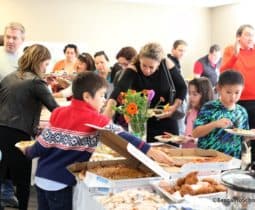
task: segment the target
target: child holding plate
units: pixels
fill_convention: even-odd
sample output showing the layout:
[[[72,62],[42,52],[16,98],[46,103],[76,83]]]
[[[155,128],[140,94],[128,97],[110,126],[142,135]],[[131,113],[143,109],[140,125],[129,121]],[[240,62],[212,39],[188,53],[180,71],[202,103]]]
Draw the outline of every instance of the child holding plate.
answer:
[[[219,99],[211,101],[203,105],[194,124],[194,128],[192,134],[193,137],[198,138],[198,147],[204,149],[213,149],[224,153],[240,159],[241,157],[241,151],[243,136],[229,133],[224,129],[230,128],[249,129],[248,120],[248,116],[246,110],[241,106],[237,104],[243,89],[244,85],[244,81],[243,76],[238,72],[233,70],[229,70],[224,72],[220,75],[219,80],[217,86],[217,90],[219,94]]]
[[[188,93],[189,97],[188,108],[185,119],[185,123],[186,125],[185,129],[184,136],[177,136],[167,132],[163,135],[155,137],[157,139],[162,142],[168,142],[175,143],[179,145],[183,148],[192,148],[196,147],[196,139],[192,137],[192,135],[193,125],[202,106],[207,102],[213,100],[213,91],[211,83],[208,78],[204,77],[199,77],[201,78],[195,78],[188,83]]]
[[[211,83],[208,78],[204,77],[199,77],[201,78],[196,78],[192,80],[188,83],[188,93],[189,97],[188,110],[186,115],[185,122],[186,126],[185,131],[186,142],[182,143],[182,148],[189,148],[196,147],[195,138],[192,137],[192,135],[193,125],[202,106],[207,102],[213,100],[213,91]]]

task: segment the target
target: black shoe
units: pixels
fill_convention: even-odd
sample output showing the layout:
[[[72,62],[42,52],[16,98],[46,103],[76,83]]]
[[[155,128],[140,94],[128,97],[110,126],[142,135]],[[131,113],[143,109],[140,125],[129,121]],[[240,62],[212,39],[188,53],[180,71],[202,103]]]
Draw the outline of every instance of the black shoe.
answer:
[[[14,196],[10,197],[12,198],[4,199],[2,197],[1,201],[1,205],[4,207],[7,207],[18,208],[18,201],[16,197]]]

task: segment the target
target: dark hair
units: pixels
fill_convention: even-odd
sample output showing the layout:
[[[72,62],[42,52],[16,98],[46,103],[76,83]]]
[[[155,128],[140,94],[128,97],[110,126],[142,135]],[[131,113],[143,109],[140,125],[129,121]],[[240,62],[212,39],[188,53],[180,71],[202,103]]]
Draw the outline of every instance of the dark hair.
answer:
[[[105,87],[106,89],[108,86],[108,84],[106,80],[98,75],[92,72],[80,72],[75,78],[72,83],[72,86],[73,98],[80,100],[83,100],[83,94],[84,92],[88,92],[92,97],[94,97],[97,91],[100,89]]]
[[[213,89],[211,83],[209,79],[205,77],[201,77],[199,78],[194,78],[193,80],[189,81],[188,86],[189,88],[191,85],[195,86],[196,90],[200,95],[201,93],[201,97],[199,105],[199,109],[207,102],[211,100],[213,100]]]
[[[209,53],[217,52],[220,51],[220,46],[216,44],[212,45],[209,49]]]
[[[88,53],[82,52],[84,53],[79,54],[78,58],[81,62],[86,63],[87,67],[86,71],[87,70],[90,71],[94,71],[96,69],[93,57]]]
[[[94,58],[98,56],[99,56],[103,55],[108,62],[109,60],[109,59],[105,52],[103,51],[99,51],[94,54]]]
[[[26,46],[23,48],[23,52],[24,52],[31,46]]]
[[[183,45],[187,46],[187,43],[183,40],[178,40],[174,41],[173,45],[173,49],[176,49],[179,45]]]
[[[254,29],[254,27],[252,25],[248,24],[244,24],[240,26],[239,27],[236,32],[236,37],[240,37],[242,34],[245,28],[249,28]]]
[[[131,61],[137,54],[137,52],[133,47],[129,46],[127,47],[125,47],[121,48],[119,52],[117,53],[116,58],[117,59],[120,57],[124,57],[126,60]]]
[[[69,48],[73,48],[76,54],[78,54],[78,49],[76,45],[74,44],[68,44],[64,47],[63,52],[65,53],[68,47]]]
[[[230,85],[244,85],[244,79],[242,75],[242,74],[237,71],[230,69],[226,71],[224,71],[224,72],[220,74],[219,78],[218,83],[219,86]]]

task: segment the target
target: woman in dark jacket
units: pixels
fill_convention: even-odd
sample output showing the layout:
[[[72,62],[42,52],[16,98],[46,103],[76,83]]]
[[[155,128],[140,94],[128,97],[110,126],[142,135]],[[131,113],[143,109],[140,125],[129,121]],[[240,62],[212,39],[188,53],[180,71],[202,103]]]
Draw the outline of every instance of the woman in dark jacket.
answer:
[[[29,197],[31,166],[31,160],[29,160],[13,145],[22,140],[28,140],[35,136],[39,122],[41,110],[43,105],[47,107],[51,111],[58,106],[50,92],[46,84],[42,79],[42,75],[45,71],[51,57],[49,50],[41,45],[31,45],[24,53],[18,62],[18,70],[8,75],[1,81],[0,94],[0,149],[2,152],[2,160],[0,163],[0,176],[1,180],[6,179],[11,179],[16,186],[18,202],[19,201],[19,210],[27,210]]]
[[[162,105],[163,105],[169,102],[169,92],[170,90],[168,80],[166,76],[166,72],[164,71],[162,63],[166,62],[167,69],[170,73],[172,77],[175,87],[176,93],[173,105],[170,107],[169,111],[161,115],[160,119],[152,118],[149,119],[147,125],[147,142],[155,142],[154,136],[161,135],[165,131],[175,134],[179,134],[177,120],[171,117],[172,115],[177,109],[181,104],[186,95],[187,89],[185,82],[178,70],[174,65],[172,61],[168,59],[164,59],[164,53],[162,48],[159,44],[155,43],[148,43],[141,49],[136,60],[133,65],[126,69],[124,74],[118,83],[115,87],[109,99],[105,110],[105,114],[109,116],[113,116],[112,106],[115,105],[120,92],[125,92],[129,89],[133,89],[139,91],[146,89],[152,89],[155,91],[155,95],[151,103],[151,107],[154,107],[162,96],[165,100]]]

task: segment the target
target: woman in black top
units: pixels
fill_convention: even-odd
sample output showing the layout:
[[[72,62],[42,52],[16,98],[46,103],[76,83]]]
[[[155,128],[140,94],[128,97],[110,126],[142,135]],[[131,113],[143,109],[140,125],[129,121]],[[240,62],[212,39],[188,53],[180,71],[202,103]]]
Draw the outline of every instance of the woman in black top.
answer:
[[[186,95],[187,89],[185,82],[178,70],[174,65],[172,61],[168,59],[164,59],[164,53],[162,48],[159,44],[155,43],[148,43],[141,49],[136,60],[133,65],[127,68],[123,76],[114,89],[109,99],[105,110],[105,114],[109,116],[113,116],[112,106],[117,104],[116,103],[117,98],[121,92],[125,92],[129,89],[133,89],[139,91],[146,89],[152,89],[155,91],[155,95],[151,103],[151,107],[154,107],[160,99],[160,97],[164,97],[165,101],[162,105],[163,105],[169,102],[169,86],[167,78],[162,66],[162,62],[166,62],[167,67],[172,77],[176,89],[176,93],[174,103],[171,107],[169,111],[163,114],[160,118],[161,119],[151,118],[148,120],[147,129],[147,142],[155,142],[154,136],[160,135],[165,131],[175,134],[179,134],[178,129],[177,120],[171,118],[171,116],[177,109],[181,104]]]
[[[30,185],[31,161],[26,158],[19,149],[13,145],[22,140],[28,140],[36,135],[37,128],[39,124],[41,110],[43,105],[47,107],[51,111],[58,106],[48,88],[46,83],[42,79],[42,75],[45,71],[51,57],[49,50],[41,45],[31,45],[24,53],[18,61],[18,70],[8,75],[1,81],[0,92],[0,149],[2,152],[2,160],[0,163],[0,179],[11,179],[16,186],[18,202],[19,201],[19,210],[27,210],[28,204]]]

